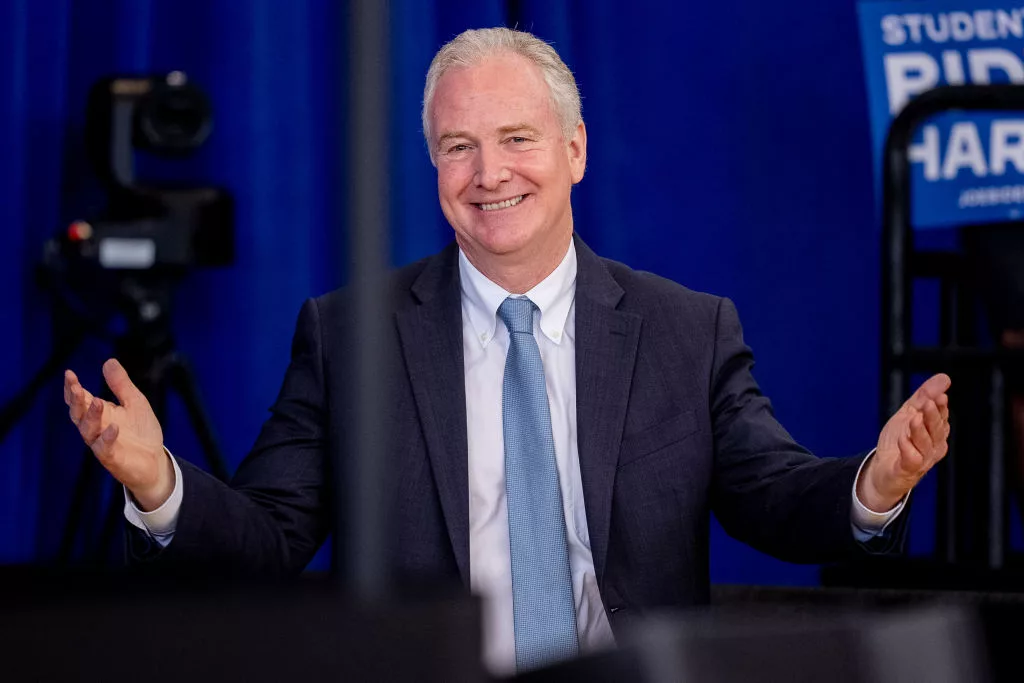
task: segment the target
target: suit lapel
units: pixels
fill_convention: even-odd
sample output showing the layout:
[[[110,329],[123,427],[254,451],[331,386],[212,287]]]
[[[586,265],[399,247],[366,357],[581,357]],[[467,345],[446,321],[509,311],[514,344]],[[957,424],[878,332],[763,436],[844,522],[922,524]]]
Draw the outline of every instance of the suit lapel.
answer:
[[[615,310],[624,292],[611,276],[603,262],[576,237],[578,269],[575,305],[577,426],[577,436],[582,480],[592,552],[598,581],[602,585],[608,546],[612,496],[619,451],[625,420],[642,319],[639,315]]]
[[[419,303],[396,313],[401,343],[452,547],[463,582],[469,586],[468,455],[462,332],[461,295],[457,263],[457,250],[454,245],[430,260],[411,288]]]

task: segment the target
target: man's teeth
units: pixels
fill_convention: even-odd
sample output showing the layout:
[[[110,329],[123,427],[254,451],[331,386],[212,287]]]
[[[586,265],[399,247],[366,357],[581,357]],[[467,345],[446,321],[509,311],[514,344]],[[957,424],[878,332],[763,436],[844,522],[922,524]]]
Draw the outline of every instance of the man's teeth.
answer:
[[[510,199],[494,203],[482,203],[478,205],[482,211],[490,211],[507,208],[514,206],[521,202],[525,197],[525,195],[521,195]]]

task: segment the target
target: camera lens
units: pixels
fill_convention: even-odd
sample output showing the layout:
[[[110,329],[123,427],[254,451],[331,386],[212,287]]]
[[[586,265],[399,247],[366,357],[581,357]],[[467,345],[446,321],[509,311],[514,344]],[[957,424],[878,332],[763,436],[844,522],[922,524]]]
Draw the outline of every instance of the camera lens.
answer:
[[[210,133],[212,120],[210,104],[203,92],[187,83],[177,86],[164,83],[154,88],[140,104],[137,114],[137,145],[157,153],[166,152],[170,153],[189,151],[201,145]]]

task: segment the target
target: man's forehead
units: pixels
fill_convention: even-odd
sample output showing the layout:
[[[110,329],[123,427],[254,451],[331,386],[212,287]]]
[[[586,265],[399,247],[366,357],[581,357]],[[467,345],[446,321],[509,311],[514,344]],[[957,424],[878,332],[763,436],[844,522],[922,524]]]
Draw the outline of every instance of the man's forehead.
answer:
[[[516,100],[537,100],[548,97],[548,88],[537,66],[521,57],[511,55],[509,56],[490,57],[475,65],[455,67],[444,74],[439,80],[435,97],[470,102],[482,97]]]
[[[435,134],[440,137],[472,127],[489,132],[500,132],[527,126],[537,130],[543,127],[553,112],[549,89],[535,64],[517,55],[500,55],[487,58],[477,65],[454,68],[440,77],[431,108]],[[524,65],[535,69],[535,73],[524,72]]]

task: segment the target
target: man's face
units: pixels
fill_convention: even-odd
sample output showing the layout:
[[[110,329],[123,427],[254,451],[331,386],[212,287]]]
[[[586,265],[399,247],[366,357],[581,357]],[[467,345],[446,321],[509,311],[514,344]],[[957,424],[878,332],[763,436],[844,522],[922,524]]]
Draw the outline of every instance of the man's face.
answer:
[[[488,57],[475,66],[450,69],[439,81],[431,107],[432,149],[437,164],[439,201],[445,216],[455,230],[458,243],[477,266],[496,259],[528,264],[533,259],[550,259],[554,251],[565,248],[573,229],[570,201],[571,186],[583,178],[586,155],[586,133],[581,122],[570,141],[564,141],[550,98],[549,90],[538,67],[519,55],[505,54]]]

